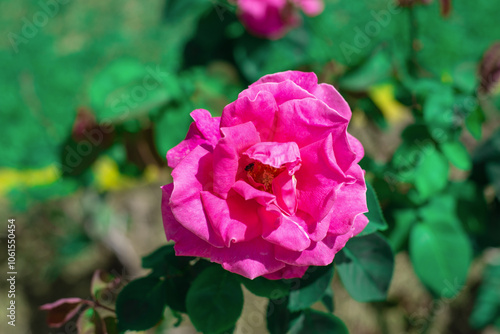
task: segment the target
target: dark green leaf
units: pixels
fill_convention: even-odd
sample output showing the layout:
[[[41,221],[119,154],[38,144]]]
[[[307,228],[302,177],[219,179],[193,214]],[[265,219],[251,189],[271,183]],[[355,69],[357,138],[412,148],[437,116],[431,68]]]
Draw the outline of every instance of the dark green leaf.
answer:
[[[321,301],[325,307],[326,307],[329,312],[333,313],[334,309],[334,295],[333,290],[330,285],[326,290],[325,293],[322,298]]]
[[[177,277],[165,278],[166,299],[166,303],[172,310],[185,313],[187,312],[186,305],[186,299],[187,295],[191,282],[190,277],[182,276]]]
[[[348,330],[344,323],[337,317],[332,314],[326,313],[311,309],[307,309],[303,311],[303,312],[290,330],[288,334],[323,334],[327,333],[338,334],[349,334]]]
[[[106,329],[106,334],[116,334],[120,333],[118,331],[116,318],[111,317],[107,317],[103,319],[104,325]]]
[[[267,328],[271,334],[287,334],[290,328],[300,316],[301,312],[291,312],[288,307],[288,297],[275,300],[270,300],[267,308],[267,312],[266,316],[267,320]]]
[[[335,261],[338,273],[346,289],[352,297],[358,301],[363,302],[376,301],[385,300],[391,280],[394,267],[394,256],[389,245],[381,235],[377,234],[372,234],[362,237],[350,239],[346,245],[336,256]]]
[[[174,250],[173,245],[166,245],[159,248],[152,253],[142,258],[142,267],[152,269],[155,276],[162,276],[171,277],[180,276],[188,269],[189,263],[194,258],[190,257],[177,257]]]
[[[367,199],[367,204],[369,212],[365,214],[369,221],[368,225],[365,228],[358,236],[368,235],[377,231],[383,231],[387,229],[387,224],[383,216],[376,193],[371,185],[367,181],[367,191],[366,195]]]
[[[307,308],[322,298],[330,283],[333,276],[333,265],[326,266],[318,266],[316,267],[312,266],[309,268],[301,279],[295,279],[289,280],[291,286],[288,308],[293,312]]]
[[[286,281],[280,280],[270,280],[263,277],[258,277],[252,280],[248,279],[244,277],[240,276],[239,279],[245,286],[248,290],[255,294],[255,295],[272,299],[279,299],[284,297],[288,295],[290,290],[290,286]]]
[[[242,311],[243,305],[243,295],[240,284],[234,275],[217,266],[206,268],[193,282],[188,292],[186,303],[188,313],[190,318],[197,330],[207,334],[216,334],[231,329],[238,319]]]
[[[154,327],[162,318],[165,307],[166,294],[164,281],[156,277],[148,276],[133,281],[124,287],[118,296],[116,304],[116,312],[118,320],[118,327],[120,331],[129,330],[145,330]]]

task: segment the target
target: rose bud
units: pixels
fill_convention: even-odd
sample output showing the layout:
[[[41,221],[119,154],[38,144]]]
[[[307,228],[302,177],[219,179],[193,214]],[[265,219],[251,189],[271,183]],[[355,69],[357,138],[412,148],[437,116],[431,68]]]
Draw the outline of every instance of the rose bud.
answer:
[[[271,39],[277,39],[282,37],[289,29],[299,25],[301,21],[298,11],[300,8],[307,16],[315,16],[321,13],[324,7],[322,0],[237,0],[238,11],[238,15],[241,21],[248,31],[255,35]]]

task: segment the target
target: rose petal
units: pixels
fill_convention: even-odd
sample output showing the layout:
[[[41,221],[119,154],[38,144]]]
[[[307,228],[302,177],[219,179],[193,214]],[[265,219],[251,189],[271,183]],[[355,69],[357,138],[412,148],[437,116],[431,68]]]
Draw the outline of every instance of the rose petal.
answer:
[[[297,181],[294,175],[290,175],[285,172],[281,172],[273,181],[272,185],[273,193],[275,194],[277,203],[281,209],[289,215],[294,216],[297,210],[298,202],[296,186],[297,186]]]
[[[175,218],[170,208],[170,199],[173,188],[173,184],[168,184],[162,187],[162,215],[165,233],[166,233],[167,240],[172,240],[176,242],[174,248],[177,256],[193,256],[210,258],[212,246],[179,224]]]
[[[291,265],[306,266],[312,265],[317,266],[322,266],[330,264],[333,260],[335,253],[341,249],[337,247],[336,241],[337,237],[327,235],[324,239],[318,242],[311,242],[311,245],[305,250],[299,252],[289,250],[283,247],[277,246],[275,248],[275,255],[276,259],[283,262]]]
[[[364,179],[364,172],[359,165],[353,165],[348,173],[354,177],[356,181],[350,184],[344,184],[337,193],[335,201],[334,201],[330,216],[331,221],[329,229],[329,234],[336,235],[345,234],[353,225],[356,216],[362,213],[368,212],[366,201],[366,193],[367,189]]]
[[[292,12],[286,13],[287,0],[269,0],[265,1],[259,0],[238,0],[238,12],[240,20],[248,30],[257,35],[273,39],[281,37],[286,31],[287,27],[296,25],[299,21],[296,13]]]
[[[321,221],[330,211],[336,197],[336,193],[345,182],[349,182],[354,179],[346,175],[338,165],[333,152],[334,145],[332,135],[328,135],[325,139],[314,143],[301,149],[301,155],[303,162],[301,168],[295,175],[297,179],[297,189],[300,199],[298,207],[299,209],[308,213],[317,221]]]
[[[275,195],[269,193],[261,190],[259,190],[250,185],[246,181],[238,180],[233,186],[233,190],[235,191],[246,200],[250,200],[254,199],[262,206],[267,206],[276,201]]]
[[[293,251],[301,251],[309,247],[311,243],[311,241],[306,231],[307,227],[302,220],[287,216],[281,213],[276,220],[272,223],[263,224],[263,232],[262,237],[267,241]]]
[[[249,88],[243,91],[239,94],[238,99],[246,97],[253,99],[262,92],[270,92],[274,98],[278,106],[286,102],[304,99],[307,98],[314,98],[314,96],[306,90],[301,87],[294,82],[290,80],[285,81],[277,83],[273,82],[261,84],[255,83],[249,86]],[[265,141],[273,141],[269,139]]]
[[[241,96],[235,101],[227,105],[224,109],[221,118],[221,127],[230,127],[248,122],[252,122],[257,130],[261,139],[266,141],[274,135],[274,122],[275,114],[278,109],[275,99],[271,92],[267,91],[260,91],[252,98],[249,96]]]
[[[185,139],[176,146],[167,152],[167,156],[168,164],[171,168],[175,168],[179,162],[193,150],[196,146],[205,145],[205,148],[213,148],[220,138],[219,123],[220,125],[220,117],[212,117],[209,111],[202,109],[197,109],[190,114],[194,121],[191,125]]]
[[[305,98],[300,100],[287,101],[279,106],[279,110],[277,114],[276,131],[273,140],[277,142],[295,142],[301,148],[315,142],[319,139],[324,138],[330,134],[335,134],[336,146],[342,152],[348,152],[349,148],[346,135],[347,121],[321,101],[314,98]],[[348,163],[346,168],[348,168],[354,159],[351,159]]]
[[[214,248],[212,254],[211,261],[222,264],[223,268],[251,279],[276,271],[285,267],[285,264],[275,259],[273,245],[260,238],[256,238],[249,242],[233,243],[229,249],[225,248],[224,249]]]
[[[172,176],[174,181],[174,188],[170,200],[170,207],[175,218],[180,224],[205,241],[216,247],[223,247],[224,245],[221,238],[214,231],[208,221],[201,201],[200,192],[203,190],[210,190],[213,179],[210,174],[214,155],[199,145],[183,159],[172,172]]]
[[[281,72],[264,76],[251,86],[263,83],[278,83],[290,80],[311,94],[318,99],[326,103],[330,108],[334,110],[346,120],[349,121],[352,114],[348,104],[338,91],[331,85],[323,83],[319,85],[316,74],[311,72],[307,73],[296,71],[284,71],[286,72]],[[295,0],[300,1],[304,2],[304,0]]]
[[[356,157],[354,161],[353,160],[353,164],[357,164],[364,156],[364,149],[361,143],[354,137],[348,133],[347,132],[347,137],[352,153],[353,151]]]
[[[301,162],[299,148],[295,142],[280,143],[272,142],[259,142],[247,149],[243,154],[247,156],[251,159],[259,161],[264,164],[277,168],[284,166],[290,167],[287,169],[295,171],[295,167]]]
[[[227,247],[231,247],[231,243],[237,243],[243,241],[248,241],[262,235],[262,230],[260,220],[257,211],[260,206],[255,200],[245,200],[235,192],[231,191],[226,200],[220,198],[206,191],[202,191],[201,196],[205,210],[213,227],[221,237]]]
[[[286,279],[297,278],[301,278],[305,273],[309,267],[310,266],[298,266],[286,265],[285,268],[279,270],[273,273],[268,274],[263,276],[266,278],[272,280]]]
[[[300,7],[301,7],[305,14],[309,16],[315,16],[321,13],[324,9],[324,5],[322,0],[292,0]]]
[[[259,136],[252,121],[246,123],[237,125],[229,128],[221,127],[221,131],[223,136],[219,141],[214,150],[214,163],[213,167],[214,173],[214,178],[213,189],[215,193],[225,198],[228,192],[236,181],[236,177],[238,173],[240,155],[254,144],[260,142]]]

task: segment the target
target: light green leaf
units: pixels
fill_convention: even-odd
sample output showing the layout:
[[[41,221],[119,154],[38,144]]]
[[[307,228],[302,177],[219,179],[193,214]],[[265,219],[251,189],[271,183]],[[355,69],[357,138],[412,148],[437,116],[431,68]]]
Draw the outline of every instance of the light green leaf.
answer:
[[[447,159],[454,165],[458,168],[464,170],[469,170],[472,166],[471,158],[466,148],[461,142],[457,141],[452,141],[448,142],[444,142],[440,144],[440,148]]]
[[[459,293],[465,283],[472,256],[472,246],[466,235],[461,228],[460,223],[455,213],[454,199],[449,195],[435,198],[426,206],[419,210],[420,223],[415,225],[411,231],[409,249],[411,260],[417,275],[424,284],[436,296],[450,298]]]

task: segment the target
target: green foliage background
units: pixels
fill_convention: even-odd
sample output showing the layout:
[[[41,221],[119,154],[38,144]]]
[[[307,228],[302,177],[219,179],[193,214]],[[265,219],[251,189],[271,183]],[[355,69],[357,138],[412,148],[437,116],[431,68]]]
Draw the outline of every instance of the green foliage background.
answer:
[[[500,179],[499,82],[488,93],[480,88],[495,76],[479,70],[487,49],[500,40],[499,3],[490,0],[468,1],[453,0],[450,15],[442,15],[439,1],[400,8],[392,0],[325,0],[325,12],[313,18],[303,16],[302,23],[279,40],[264,40],[248,33],[237,19],[234,5],[226,1],[199,0],[109,1],[3,1],[0,5],[0,127],[0,201],[2,217],[18,219],[18,265],[25,278],[19,287],[26,305],[24,327],[36,330],[45,326],[36,306],[72,294],[85,296],[92,270],[100,267],[143,277],[127,285],[117,300],[118,329],[143,329],[156,326],[156,332],[166,331],[188,314],[195,327],[208,333],[241,331],[241,323],[236,324],[248,292],[270,300],[266,326],[271,333],[324,333],[333,327],[340,333],[378,327],[366,333],[406,331],[413,333],[437,329],[444,333],[479,333],[500,328],[500,305],[498,293],[500,241],[499,212]],[[361,163],[371,186],[368,193],[370,226],[335,257],[335,266],[319,269],[296,288],[289,282],[247,281],[211,265],[176,262],[168,247],[143,259],[142,270],[137,259],[164,244],[159,207],[149,203],[159,201],[158,185],[171,182],[164,154],[184,137],[191,121],[189,114],[195,108],[206,108],[215,116],[249,84],[265,74],[291,69],[316,72],[320,81],[335,85],[349,102],[354,114],[350,131],[365,145],[366,156]],[[345,313],[347,305],[336,296],[339,290],[370,306],[377,326],[359,324]],[[75,140],[75,127],[82,124],[102,134],[98,142]],[[124,300],[139,300],[144,309],[154,309],[135,319]],[[449,300],[448,322],[440,320],[436,305]],[[398,277],[418,277],[411,286],[390,289],[393,270],[392,287],[397,286]],[[227,283],[227,289],[213,297],[220,279]],[[96,118],[87,124],[78,117],[84,111]],[[423,300],[410,299],[412,289],[421,289]],[[415,319],[419,306],[425,308],[425,316]],[[388,324],[396,309],[398,320],[394,326]],[[90,324],[96,316],[90,311],[84,314]],[[500,55],[489,56],[497,59],[496,71],[500,71]],[[213,300],[213,305],[204,305],[202,299]],[[141,238],[136,231],[150,230]],[[212,309],[221,313],[205,314]]]

